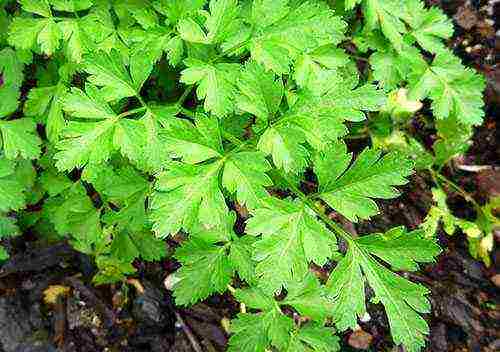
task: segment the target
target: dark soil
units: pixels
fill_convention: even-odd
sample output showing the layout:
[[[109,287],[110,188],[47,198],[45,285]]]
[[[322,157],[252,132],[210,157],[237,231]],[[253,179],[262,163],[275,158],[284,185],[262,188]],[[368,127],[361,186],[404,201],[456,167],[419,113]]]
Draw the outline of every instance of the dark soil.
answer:
[[[163,281],[178,265],[173,261],[151,264],[137,262],[138,276],[127,285],[93,286],[90,282],[93,269],[89,258],[72,250],[65,242],[41,249],[32,236],[26,235],[11,241],[9,245],[15,254],[0,270],[0,352],[68,351],[75,352],[116,351],[173,351],[178,352],[225,351],[228,335],[224,323],[238,312],[239,307],[230,295],[215,296],[189,309],[175,307],[170,293],[164,288]],[[492,255],[492,265],[488,268],[468,255],[467,242],[463,235],[447,236],[440,234],[440,242],[445,249],[435,265],[425,266],[419,273],[407,275],[411,280],[422,283],[431,289],[432,312],[426,316],[431,330],[426,351],[500,351],[500,305],[499,284],[500,250],[496,249]],[[500,25],[494,22],[495,14],[500,18],[500,1],[476,1],[428,0],[429,4],[441,6],[454,19],[457,30],[449,45],[467,63],[487,76],[488,86],[485,94],[486,108],[486,122],[475,131],[474,142],[468,153],[459,161],[464,164],[500,166],[500,71],[498,64],[500,57],[500,42],[495,35]],[[385,230],[396,225],[404,225],[412,229],[419,225],[431,205],[431,181],[428,174],[416,174],[405,188],[403,196],[393,201],[381,202],[384,214],[356,226],[345,224],[359,234]],[[343,350],[398,351],[392,347],[387,320],[380,305],[369,305],[369,315],[361,325],[362,330],[344,333],[342,337]],[[500,173],[493,171],[477,173],[461,171],[453,166],[443,170],[448,177],[472,193],[479,202],[483,202],[490,194],[500,194]],[[475,216],[472,207],[456,194],[450,193],[448,206],[458,215],[465,217]],[[45,294],[62,286],[67,291],[50,302],[43,298]],[[500,241],[500,234],[496,235],[496,242]]]

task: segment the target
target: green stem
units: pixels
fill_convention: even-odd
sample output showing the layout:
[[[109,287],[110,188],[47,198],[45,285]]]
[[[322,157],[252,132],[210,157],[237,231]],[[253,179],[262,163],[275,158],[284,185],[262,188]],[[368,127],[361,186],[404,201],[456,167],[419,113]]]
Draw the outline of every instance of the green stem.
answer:
[[[180,107],[182,107],[183,104],[189,95],[194,89],[194,85],[191,85],[186,88],[178,100],[177,99],[176,105]]]
[[[440,182],[445,184],[452,188],[456,192],[462,196],[465,200],[473,204],[474,208],[480,213],[483,212],[481,207],[475,200],[470,193],[467,192],[461,187],[451,180],[446,177],[440,173],[430,168],[429,170],[434,181],[439,187]]]
[[[306,195],[292,182],[288,180],[285,176],[278,171],[279,177],[287,184],[288,188],[306,204],[308,208],[315,212],[317,216],[331,228],[335,232],[343,239],[350,244],[354,243],[353,236],[344,229],[339,225],[332,220]],[[252,139],[243,142],[229,133],[223,131],[223,137],[230,141],[232,143],[237,146],[230,154],[240,150],[254,140]]]
[[[242,141],[236,137],[229,133],[224,131],[222,131],[222,136],[233,144],[237,146],[239,146],[245,143],[247,142]]]
[[[181,113],[193,119],[197,118],[196,117],[196,113],[195,112],[181,106],[179,108]]]
[[[339,225],[332,220],[309,198],[294,184],[288,180],[285,176],[280,173],[278,174],[287,185],[288,185],[289,189],[293,191],[311,210],[315,212],[318,217],[324,222],[335,232],[347,242],[350,244],[354,243],[353,236],[344,229]]]
[[[146,106],[141,106],[141,107],[126,111],[122,113],[117,116],[118,119],[131,115],[141,112],[148,109],[147,108]]]

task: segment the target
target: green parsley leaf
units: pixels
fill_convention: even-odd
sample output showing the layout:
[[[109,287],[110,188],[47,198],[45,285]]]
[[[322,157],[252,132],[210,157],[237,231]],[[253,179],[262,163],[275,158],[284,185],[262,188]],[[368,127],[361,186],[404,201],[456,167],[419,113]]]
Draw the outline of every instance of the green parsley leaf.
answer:
[[[168,170],[161,173],[155,186],[156,190],[152,197],[150,206],[151,212],[151,218],[154,223],[153,229],[158,236],[164,237],[170,234],[174,234],[181,229],[189,231],[198,223],[209,227],[217,227],[224,223],[224,215],[228,211],[217,181],[217,176],[222,166],[221,162],[199,166],[172,162]]]
[[[328,258],[332,257],[337,248],[335,236],[311,215],[303,203],[269,198],[262,202],[262,206],[254,211],[254,216],[247,222],[247,233],[254,236],[263,235],[254,245],[255,249],[253,257],[258,263],[256,267],[256,274],[259,278],[260,285],[268,292],[279,292],[282,287],[287,287],[287,283],[295,279],[300,279],[304,277],[308,269],[308,262],[312,261],[319,265],[324,265]]]
[[[395,152],[382,156],[380,151],[373,149],[365,149],[350,166],[352,155],[346,152],[345,144],[339,143],[333,145],[327,152],[318,154],[315,161],[315,171],[320,182],[319,198],[323,199],[326,203],[350,220],[367,219],[379,212],[378,206],[371,198],[389,199],[397,197],[399,193],[393,186],[406,184],[408,182],[406,178],[413,173],[413,163],[408,159],[400,154]]]
[[[430,292],[425,287],[411,282],[396,274],[380,264],[356,243],[352,242],[345,257],[340,261],[330,277],[327,285],[331,296],[334,300],[334,309],[333,314],[337,328],[344,330],[349,327],[354,328],[357,324],[356,317],[360,317],[366,312],[364,286],[365,279],[374,291],[376,299],[383,304],[389,319],[392,336],[396,344],[403,344],[408,351],[417,351],[426,344],[424,336],[430,331],[425,321],[418,313],[428,313],[431,307],[425,296]]]
[[[182,244],[180,248],[176,250],[175,258],[181,262],[182,266],[176,274],[180,281],[174,285],[174,293],[177,304],[182,305],[192,304],[207,297],[212,293],[225,291],[232,278],[233,270],[224,246],[218,246],[213,243],[208,242],[197,239],[192,239]]]
[[[237,198],[241,205],[245,205],[248,209],[254,209],[258,207],[261,200],[269,196],[264,187],[272,186],[272,181],[265,173],[271,169],[271,166],[262,153],[258,152],[240,152],[230,156],[225,163],[222,179],[222,184],[227,188],[230,193],[236,193]]]
[[[28,118],[6,121],[0,121],[0,133],[2,142],[2,146],[5,156],[10,159],[14,159],[19,156],[20,156],[26,159],[34,159],[38,158],[41,152],[40,145],[41,147],[41,141],[36,131],[36,125],[32,119]]]
[[[23,79],[23,70],[24,66],[18,57],[15,51],[9,48],[5,48],[0,51],[0,77],[2,77],[3,82],[0,86],[0,118],[7,116],[15,111],[18,106],[18,101],[20,94],[20,89]]]
[[[421,100],[426,97],[428,97],[433,100],[431,107],[437,119],[456,118],[460,123],[471,125],[477,125],[481,123],[484,115],[483,106],[482,92],[485,86],[485,79],[471,70],[463,67],[459,59],[455,57],[448,51],[444,51],[437,54],[432,63],[424,72],[418,72],[413,75],[411,79],[411,98]]]
[[[218,116],[223,116],[230,113],[234,110],[234,102],[236,94],[236,81],[239,74],[240,65],[236,64],[223,63],[217,64],[206,63],[199,60],[192,59],[188,59],[184,62],[188,67],[181,72],[181,82],[189,85],[197,83],[197,96],[201,99],[205,99],[204,107],[207,112],[211,112]]]
[[[249,47],[253,59],[278,74],[285,74],[290,72],[290,66],[295,58],[301,54],[315,49],[326,44],[338,44],[343,38],[346,25],[340,18],[335,16],[325,3],[313,1],[288,5],[288,1],[259,0],[254,2],[252,8],[252,21],[256,30],[250,41]]]

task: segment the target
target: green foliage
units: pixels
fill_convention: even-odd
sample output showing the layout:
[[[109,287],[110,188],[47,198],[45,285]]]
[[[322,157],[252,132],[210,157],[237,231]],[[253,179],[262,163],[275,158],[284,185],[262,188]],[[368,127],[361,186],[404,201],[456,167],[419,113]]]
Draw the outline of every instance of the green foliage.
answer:
[[[326,214],[332,211],[352,222],[367,220],[379,213],[378,201],[397,197],[414,170],[443,165],[466,148],[472,127],[481,123],[483,78],[461,64],[442,43],[453,34],[451,22],[439,9],[425,8],[421,0],[346,0],[342,17],[323,0],[200,0],[110,1],[23,0],[16,6],[0,5],[0,240],[10,238],[26,228],[46,239],[67,239],[76,249],[94,258],[98,271],[93,280],[97,284],[115,283],[135,274],[135,260],[158,261],[168,256],[165,238],[172,237],[180,243],[173,256],[181,266],[172,276],[174,296],[178,305],[190,305],[226,290],[249,309],[232,320],[228,351],[337,351],[340,347],[336,332],[353,328],[366,311],[366,298],[385,307],[394,341],[412,352],[424,346],[428,327],[421,314],[429,312],[428,289],[396,272],[418,270],[419,263],[431,263],[440,252],[433,235],[440,221],[454,228],[465,223],[451,216],[441,199],[425,221],[425,234],[396,227],[383,234],[351,235]],[[430,152],[399,128],[421,107],[423,99],[430,99],[438,140]],[[374,145],[353,156],[343,141],[358,130],[370,132]],[[484,232],[494,226],[490,205],[479,220]],[[327,281],[317,277],[311,267],[323,267],[324,273],[334,265]],[[360,72],[355,62],[363,54],[369,64]],[[0,246],[0,261],[8,258],[7,250]],[[350,15],[360,5],[363,19]],[[373,297],[364,297],[366,285],[372,287]],[[355,44],[355,49],[344,51],[346,40]]]

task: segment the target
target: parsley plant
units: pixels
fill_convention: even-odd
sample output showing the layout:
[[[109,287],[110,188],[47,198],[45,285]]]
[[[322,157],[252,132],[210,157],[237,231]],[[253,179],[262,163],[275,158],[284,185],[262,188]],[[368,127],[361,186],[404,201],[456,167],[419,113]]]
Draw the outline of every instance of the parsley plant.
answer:
[[[181,232],[186,238],[173,254],[181,265],[175,276],[174,294],[178,305],[189,305],[228,289],[247,309],[232,320],[229,351],[335,351],[339,345],[334,332],[356,327],[358,319],[366,313],[366,299],[384,306],[394,343],[416,352],[424,346],[428,327],[421,314],[429,312],[428,290],[397,272],[418,270],[418,263],[432,262],[440,250],[433,237],[441,213],[436,210],[424,230],[408,231],[400,226],[383,233],[354,236],[326,215],[332,210],[354,223],[380,213],[376,200],[398,197],[397,187],[406,184],[415,167],[433,169],[463,150],[474,126],[482,123],[484,79],[462,64],[443,44],[453,33],[452,23],[438,8],[425,8],[421,0],[150,0],[2,0],[0,11],[0,238],[16,235],[29,227],[46,240],[68,239],[75,248],[94,257],[99,271],[93,280],[98,284],[118,281],[135,272],[132,262],[137,258],[153,261],[167,256],[163,239]],[[425,100],[429,102],[440,139],[429,152],[402,127]],[[374,145],[353,156],[343,141],[359,130],[369,131]],[[336,263],[327,281],[321,281],[309,268]],[[235,231],[235,222],[245,220],[245,231]],[[304,186],[305,177],[315,180],[313,189]],[[0,247],[0,258],[7,259],[7,251]],[[291,309],[304,319],[292,319]],[[373,289],[366,298],[366,285]]]

